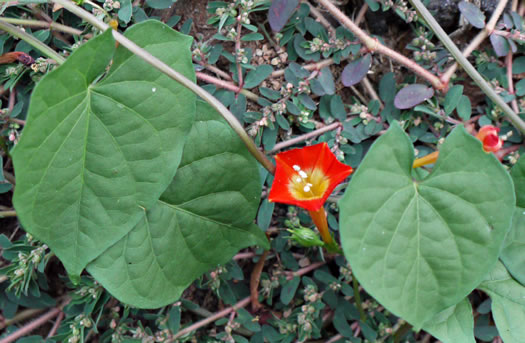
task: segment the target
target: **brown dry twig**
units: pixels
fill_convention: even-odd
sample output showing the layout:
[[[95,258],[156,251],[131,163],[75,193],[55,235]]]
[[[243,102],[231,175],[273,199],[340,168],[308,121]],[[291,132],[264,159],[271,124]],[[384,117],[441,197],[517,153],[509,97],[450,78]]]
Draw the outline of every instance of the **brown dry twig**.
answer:
[[[251,274],[250,281],[250,295],[252,312],[257,312],[262,306],[258,299],[259,292],[258,294],[258,289],[260,278],[264,265],[266,258],[269,254],[269,250],[264,251],[259,260],[253,269]]]
[[[52,309],[46,313],[35,320],[25,325],[13,333],[4,338],[0,340],[0,343],[10,343],[15,341],[19,338],[27,335],[34,330],[38,328],[44,324],[51,319],[57,316],[61,311],[61,309],[57,307]]]

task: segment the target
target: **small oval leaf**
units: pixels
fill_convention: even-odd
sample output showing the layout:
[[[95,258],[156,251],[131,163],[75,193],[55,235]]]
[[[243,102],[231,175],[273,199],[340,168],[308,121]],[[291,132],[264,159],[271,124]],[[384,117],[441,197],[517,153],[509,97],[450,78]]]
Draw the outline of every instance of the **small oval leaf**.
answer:
[[[324,67],[326,68],[321,69],[317,78],[324,90],[326,94],[327,94],[331,95],[335,93],[335,86],[332,74],[329,67]]]
[[[457,107],[456,110],[460,118],[465,121],[471,118],[472,108],[470,100],[467,96],[463,95],[462,95]]]
[[[483,29],[485,25],[485,16],[477,6],[471,3],[465,1],[461,1],[458,5],[459,9],[468,22],[473,26],[479,29]]]
[[[366,75],[371,65],[371,54],[368,54],[348,64],[344,69],[342,73],[342,81],[345,87],[349,87],[361,81]]]
[[[394,102],[395,107],[399,109],[406,109],[411,108],[417,105],[430,98],[434,95],[434,91],[432,87],[427,87],[426,85],[418,84],[412,84],[405,87],[398,92],[395,97]]]
[[[270,25],[271,29],[276,32],[280,31],[286,24],[298,5],[298,0],[273,0],[268,12],[268,18]]]
[[[506,38],[496,34],[491,34],[490,37],[490,41],[492,45],[494,50],[498,57],[502,57],[507,55],[509,51],[509,45],[506,39]]]
[[[249,89],[253,88],[257,86],[273,72],[273,67],[269,65],[261,65],[256,68],[256,69],[249,72],[246,77],[245,81],[244,88]]]

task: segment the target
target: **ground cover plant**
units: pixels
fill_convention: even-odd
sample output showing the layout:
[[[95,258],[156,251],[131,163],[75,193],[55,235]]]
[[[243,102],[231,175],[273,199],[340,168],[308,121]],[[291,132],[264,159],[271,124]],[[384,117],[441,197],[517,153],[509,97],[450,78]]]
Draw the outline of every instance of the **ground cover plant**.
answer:
[[[127,0],[85,1],[54,0],[1,2],[0,49],[2,120],[0,190],[1,250],[1,342],[470,342],[525,342],[525,268],[525,159],[523,155],[525,75],[523,3],[503,0],[490,5],[458,0],[444,14],[439,1],[356,1],[341,3],[328,0],[218,1]],[[444,16],[455,12],[455,22],[443,31]]]

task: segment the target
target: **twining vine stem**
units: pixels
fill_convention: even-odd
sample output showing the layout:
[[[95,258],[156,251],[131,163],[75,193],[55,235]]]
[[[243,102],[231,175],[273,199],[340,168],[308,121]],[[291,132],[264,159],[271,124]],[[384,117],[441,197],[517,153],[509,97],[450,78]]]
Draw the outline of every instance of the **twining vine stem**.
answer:
[[[0,18],[0,29],[14,36],[23,40],[41,52],[46,56],[54,60],[58,63],[61,64],[65,62],[64,58],[58,54],[52,49],[31,35],[23,31],[3,20],[3,18]]]
[[[49,22],[37,20],[24,19],[12,18],[8,18],[2,17],[4,18],[0,18],[0,21],[16,25],[20,25],[32,27],[42,28],[46,28],[52,30],[59,31],[73,35],[81,35],[82,31],[77,29],[71,28],[71,27],[54,22]]]

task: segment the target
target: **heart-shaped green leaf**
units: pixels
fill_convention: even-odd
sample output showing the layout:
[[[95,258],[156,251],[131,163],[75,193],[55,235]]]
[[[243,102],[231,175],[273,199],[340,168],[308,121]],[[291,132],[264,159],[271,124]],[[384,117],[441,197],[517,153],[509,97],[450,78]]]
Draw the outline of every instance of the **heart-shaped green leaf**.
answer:
[[[181,164],[173,181],[156,205],[150,209],[134,229],[125,237],[89,265],[87,269],[110,293],[123,302],[142,308],[155,308],[171,303],[179,298],[185,288],[202,273],[229,260],[239,249],[256,244],[269,249],[268,242],[262,230],[253,223],[260,199],[261,187],[257,163],[231,128],[210,106],[202,102],[197,102],[196,120],[185,147]]]
[[[441,148],[439,158],[431,174],[422,181],[413,181],[412,174],[414,151],[409,138],[395,122],[386,134],[374,143],[352,179],[340,204],[341,238],[345,254],[355,274],[365,289],[389,310],[405,319],[418,328],[439,312],[458,303],[476,287],[495,263],[506,232],[509,228],[515,201],[512,179],[493,155],[484,152],[479,141],[467,133],[463,127],[455,128]]]
[[[505,343],[523,343],[525,335],[525,327],[523,324],[525,321],[525,287],[515,281],[507,271],[505,267],[502,263],[498,262],[495,267],[482,283],[479,288],[487,293],[490,297],[492,301],[492,314],[500,335]]]
[[[27,125],[13,154],[17,183],[14,200],[17,213],[25,229],[48,245],[61,260],[72,277],[78,276],[86,265],[127,234],[137,223],[146,209],[152,207],[172,180],[180,160],[185,139],[191,127],[195,110],[195,95],[122,47],[118,48],[110,71],[101,82],[97,82],[112,58],[115,44],[110,31],[83,45],[60,67],[46,76],[36,87],[32,96]],[[192,38],[176,32],[157,20],[135,25],[126,32],[126,36],[189,78],[194,79],[190,49]]]
[[[517,205],[514,214],[513,221],[510,232],[507,235],[503,249],[501,253],[500,257],[510,273],[521,283],[525,286],[525,199],[525,156],[522,156],[514,166],[510,172],[514,182],[517,201]]]
[[[474,322],[471,305],[468,298],[464,298],[461,302],[440,312],[427,323],[422,328],[444,343],[475,343],[476,341],[474,337]]]

